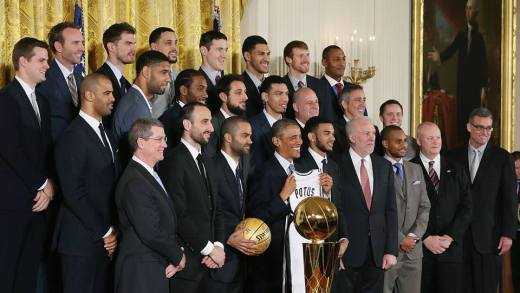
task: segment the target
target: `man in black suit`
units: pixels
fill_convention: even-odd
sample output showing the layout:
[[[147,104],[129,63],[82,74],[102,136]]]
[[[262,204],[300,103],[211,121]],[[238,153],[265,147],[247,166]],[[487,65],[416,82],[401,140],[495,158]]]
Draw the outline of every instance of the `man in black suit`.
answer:
[[[212,114],[212,123],[214,131],[207,146],[204,150],[206,156],[212,157],[217,153],[221,146],[221,132],[220,130],[223,123],[227,118],[234,116],[243,116],[246,110],[246,103],[248,99],[246,92],[246,87],[241,76],[229,74],[222,77],[217,84],[217,93],[221,103],[220,109]]]
[[[61,183],[63,198],[56,224],[53,246],[61,256],[64,292],[113,292],[108,280],[110,261],[117,244],[113,204],[114,189],[118,178],[119,166],[117,159],[115,141],[110,133],[106,132],[101,119],[111,113],[114,101],[111,82],[106,76],[99,74],[91,74],[84,79],[81,88],[81,109],[78,115],[63,133],[56,145],[55,152],[57,173]]]
[[[51,118],[51,129],[54,143],[58,137],[78,114],[80,104],[79,93],[80,85],[83,78],[82,74],[74,70],[75,65],[81,63],[81,58],[85,51],[82,34],[79,27],[70,22],[63,22],[52,27],[48,34],[48,40],[51,50],[55,56],[54,60],[50,62],[49,69],[46,73],[46,80],[38,85],[37,90],[37,94],[42,98],[46,100],[50,108]]]
[[[133,152],[133,156],[117,185],[115,199],[118,212],[118,221],[122,236],[116,266],[116,279],[115,292],[124,293],[158,292],[163,293],[169,293],[169,279],[176,273],[183,270],[186,262],[186,258],[177,235],[177,219],[175,209],[161,180],[154,169],[155,165],[164,158],[163,153],[166,146],[166,138],[162,125],[159,121],[151,119],[138,119],[133,124],[129,132],[129,141]]]
[[[171,197],[178,217],[178,234],[184,246],[187,259],[186,268],[171,280],[170,286],[172,292],[206,292],[210,270],[224,266],[225,256],[223,243],[225,239],[224,234],[221,209],[217,207],[216,201],[217,192],[216,171],[211,161],[201,155],[202,146],[207,144],[213,130],[211,123],[211,115],[207,106],[201,103],[192,103],[185,106],[181,111],[182,118],[183,134],[180,143],[168,153],[159,166],[159,173],[168,193]]]
[[[252,139],[253,141],[251,157],[251,162],[253,169],[256,164],[260,164],[268,159],[273,154],[274,150],[271,139],[271,128],[274,123],[282,118],[287,108],[289,100],[288,97],[288,88],[283,78],[279,76],[273,75],[265,79],[260,88],[262,100],[264,103],[265,107],[263,111],[249,119],[252,127],[253,133]]]
[[[463,246],[464,235],[471,220],[472,206],[468,174],[460,164],[440,154],[442,143],[440,129],[433,122],[423,122],[417,129],[417,141],[420,147],[420,152],[411,162],[419,164],[422,168],[424,177],[426,181],[426,188],[431,205],[427,229],[422,238],[424,247],[424,253],[422,269],[421,292],[429,293],[458,292],[467,292],[461,290]]]
[[[470,137],[467,144],[452,151],[450,155],[461,164],[470,175],[471,183],[471,193],[473,200],[473,215],[470,226],[464,238],[464,292],[496,292],[501,272],[500,256],[508,252],[516,235],[516,212],[515,208],[517,200],[514,196],[516,192],[514,166],[512,159],[507,151],[489,142],[493,128],[493,115],[487,108],[476,108],[470,114],[466,128]]]
[[[0,127],[4,136],[0,143],[0,181],[3,187],[0,197],[2,204],[0,211],[0,248],[0,292],[35,292],[38,268],[42,255],[47,226],[47,217],[46,210],[54,195],[54,185],[51,179],[52,173],[52,144],[49,107],[45,99],[41,99],[35,92],[36,85],[45,80],[45,72],[48,68],[48,47],[46,43],[33,38],[23,38],[14,45],[12,59],[16,74],[14,79],[0,91]]]
[[[252,35],[247,37],[244,41],[242,47],[242,54],[246,64],[246,68],[242,74],[243,79],[247,89],[247,94],[248,98],[246,115],[248,118],[256,115],[262,111],[264,107],[259,88],[269,70],[270,56],[270,51],[266,40],[260,36],[256,35]]]
[[[214,158],[215,167],[221,172],[216,173],[218,185],[218,203],[223,215],[224,229],[224,234],[227,241],[225,245],[226,260],[224,266],[211,274],[211,292],[220,293],[224,292],[235,293],[243,292],[246,265],[245,260],[245,255],[250,255],[255,252],[253,246],[255,241],[242,239],[243,230],[239,230],[235,231],[236,226],[243,220],[245,212],[245,199],[247,192],[247,184],[246,179],[248,175],[248,168],[247,164],[244,160],[244,156],[248,154],[252,143],[251,138],[252,133],[250,124],[243,117],[235,116],[227,119],[223,122],[221,135],[222,148]]]
[[[218,31],[209,31],[202,34],[199,43],[199,47],[202,58],[202,64],[199,69],[199,70],[204,76],[207,82],[208,88],[207,87],[208,97],[207,104],[212,113],[216,112],[220,107],[220,100],[216,91],[216,85],[224,73],[227,52],[228,48],[226,35]]]
[[[370,119],[364,116],[360,116],[352,119],[347,126],[347,131],[350,142],[350,149],[341,156],[339,164],[342,171],[342,177],[340,181],[343,186],[342,210],[344,214],[348,230],[349,246],[341,261],[345,269],[343,277],[349,292],[383,292],[384,276],[384,271],[396,264],[396,257],[398,253],[398,244],[397,217],[394,184],[394,174],[389,162],[383,158],[372,154],[374,150],[375,140],[375,129]]]
[[[328,119],[332,121],[335,120],[336,116],[334,112],[332,98],[329,93],[329,90],[323,82],[316,78],[307,74],[309,72],[310,60],[308,45],[302,41],[295,40],[290,42],[285,46],[283,54],[284,61],[288,67],[288,73],[283,77],[289,90],[289,104],[292,104],[293,95],[296,90],[303,87],[309,87],[315,92],[318,98],[320,107],[320,117]],[[291,106],[287,110],[287,118],[294,118],[294,112]]]
[[[164,124],[164,129],[169,141],[168,145],[168,149],[171,149],[178,144],[182,135],[182,123],[181,110],[186,104],[194,102],[205,103],[208,97],[207,90],[207,82],[203,74],[199,71],[192,69],[187,69],[180,72],[174,82],[175,90],[175,101],[173,105],[160,116],[159,120]]]
[[[113,95],[115,99],[114,108],[115,109],[121,97],[125,95],[131,84],[124,76],[124,71],[125,65],[133,63],[136,53],[136,42],[135,35],[137,30],[129,24],[125,22],[111,25],[103,34],[103,45],[107,53],[107,61],[95,72],[103,74],[109,77],[111,81],[113,89]],[[104,123],[108,127],[112,126],[112,116],[106,116]]]

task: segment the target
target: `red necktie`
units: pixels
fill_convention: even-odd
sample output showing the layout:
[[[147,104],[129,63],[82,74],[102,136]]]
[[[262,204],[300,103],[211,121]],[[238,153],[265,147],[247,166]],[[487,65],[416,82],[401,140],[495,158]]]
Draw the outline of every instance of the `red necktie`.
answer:
[[[337,93],[337,97],[341,97],[343,87],[343,83],[339,82],[341,83],[337,83],[335,86]]]
[[[361,181],[361,185],[365,200],[367,204],[368,210],[370,210],[371,206],[371,191],[369,181],[368,173],[364,164],[365,160],[366,159],[361,159],[360,176]]]

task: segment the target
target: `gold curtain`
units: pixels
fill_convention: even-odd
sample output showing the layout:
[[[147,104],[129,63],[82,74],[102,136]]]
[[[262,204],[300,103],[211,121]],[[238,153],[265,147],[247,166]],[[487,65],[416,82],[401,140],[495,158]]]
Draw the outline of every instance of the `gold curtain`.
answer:
[[[197,68],[202,64],[198,46],[201,33],[212,29],[212,13],[213,5],[219,5],[222,25],[222,31],[228,38],[228,57],[225,72],[239,73],[241,68],[240,20],[247,0],[95,0],[77,0],[83,9],[87,63],[87,71],[91,72],[101,65],[106,57],[102,42],[102,35],[104,30],[114,23],[126,21],[135,27],[137,31],[136,37],[138,49],[142,51],[148,49],[148,35],[155,28],[159,26],[171,27],[176,31],[178,40],[179,61],[176,65],[178,69]],[[0,0],[0,85],[5,85],[12,77],[14,73],[11,63],[12,46],[22,37],[29,36],[46,41],[47,33],[52,26],[62,21],[72,21],[74,16],[74,0]],[[124,74],[133,79],[135,66],[127,66]]]

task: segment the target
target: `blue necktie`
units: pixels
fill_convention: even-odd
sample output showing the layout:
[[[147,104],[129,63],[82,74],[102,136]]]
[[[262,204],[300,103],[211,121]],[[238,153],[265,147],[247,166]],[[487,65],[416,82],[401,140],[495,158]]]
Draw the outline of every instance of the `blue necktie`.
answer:
[[[396,163],[393,165],[395,168],[395,173],[400,179],[402,183],[404,180],[403,168],[403,164],[401,163]]]

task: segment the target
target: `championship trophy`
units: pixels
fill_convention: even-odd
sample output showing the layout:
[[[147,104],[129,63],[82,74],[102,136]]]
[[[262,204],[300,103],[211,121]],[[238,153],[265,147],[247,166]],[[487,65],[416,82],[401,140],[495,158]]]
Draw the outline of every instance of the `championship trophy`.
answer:
[[[301,201],[297,206],[294,212],[294,221],[295,227],[299,234],[313,243],[303,243],[304,267],[306,293],[328,293],[331,291],[334,275],[338,269],[339,261],[338,255],[340,245],[335,242],[322,242],[334,233],[338,224],[338,213],[336,207],[330,200],[321,197],[313,196]]]

